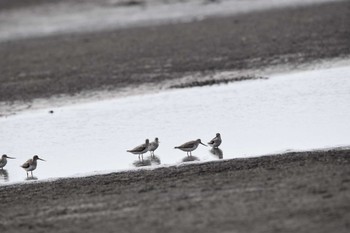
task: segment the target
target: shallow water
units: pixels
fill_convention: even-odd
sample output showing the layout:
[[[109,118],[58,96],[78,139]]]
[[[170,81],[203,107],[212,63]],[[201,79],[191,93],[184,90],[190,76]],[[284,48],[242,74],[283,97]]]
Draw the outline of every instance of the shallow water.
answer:
[[[48,109],[25,112],[21,114],[0,119],[0,131],[1,151],[18,159],[9,161],[4,172],[0,173],[0,183],[23,181],[27,177],[20,165],[36,153],[48,162],[39,161],[33,175],[39,179],[70,176],[80,173],[109,170],[123,170],[142,165],[174,164],[190,160],[203,161],[254,156],[289,150],[299,150],[350,145],[350,110],[348,106],[350,99],[350,65],[346,66],[270,76],[268,80],[259,80],[187,89],[165,91],[160,93],[94,102],[57,108],[50,114]],[[212,151],[208,148],[200,145],[191,158],[187,158],[186,153],[173,148],[187,141],[199,138],[204,142],[208,142],[217,132],[221,133],[223,141],[221,151]],[[157,158],[152,161],[138,162],[137,156],[125,151],[143,143],[146,137],[153,141],[154,137],[159,137],[160,145],[156,153]]]

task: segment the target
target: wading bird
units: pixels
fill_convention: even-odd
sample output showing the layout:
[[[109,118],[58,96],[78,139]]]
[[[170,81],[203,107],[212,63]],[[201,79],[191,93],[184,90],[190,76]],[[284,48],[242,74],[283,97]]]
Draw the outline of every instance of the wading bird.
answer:
[[[200,139],[198,139],[196,140],[187,142],[179,146],[175,147],[175,149],[179,149],[183,151],[187,152],[187,156],[192,156],[191,152],[197,148],[199,144],[201,144],[205,146],[206,146],[206,145],[202,143]]]
[[[217,132],[216,137],[214,137],[209,143],[208,141],[208,145],[209,145],[214,148],[218,148],[222,142],[221,136],[220,133],[218,133]]]
[[[143,154],[147,152],[149,149],[149,139],[146,139],[144,144],[138,146],[133,149],[129,150],[126,151],[134,154],[137,154],[140,161],[140,154],[143,161]]]
[[[6,154],[3,154],[0,160],[0,168],[3,169],[7,163],[7,159],[15,159],[15,158],[7,156]]]
[[[31,159],[27,160],[23,165],[21,165],[22,168],[26,170],[27,176],[28,178],[28,172],[31,172],[31,176],[33,177],[33,170],[35,170],[37,166],[37,160],[39,160],[46,161],[38,157],[38,155],[36,155]]]
[[[154,141],[149,144],[149,149],[151,156],[154,156],[154,151],[158,148],[159,144],[159,139],[156,137]]]

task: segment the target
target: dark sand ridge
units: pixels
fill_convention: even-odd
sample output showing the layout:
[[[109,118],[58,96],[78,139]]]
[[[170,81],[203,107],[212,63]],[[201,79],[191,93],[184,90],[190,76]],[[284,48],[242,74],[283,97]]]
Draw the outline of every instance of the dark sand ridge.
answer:
[[[149,27],[125,29],[95,33],[77,34],[0,43],[0,72],[0,102],[17,100],[30,101],[35,98],[44,98],[59,94],[75,94],[82,91],[101,90],[116,90],[127,87],[138,87],[144,84],[158,83],[165,80],[175,80],[190,72],[201,72],[205,73],[226,70],[255,69],[271,65],[298,64],[322,58],[331,58],[350,55],[350,37],[350,2],[346,1],[291,9],[281,9],[227,17],[208,18],[202,21]]]
[[[307,152],[296,152],[280,155],[243,159],[237,159],[159,168],[152,170],[142,170],[79,178],[63,179],[50,182],[42,182],[18,185],[0,186],[1,232],[117,232],[260,232],[338,232],[350,232],[350,149],[332,150]]]

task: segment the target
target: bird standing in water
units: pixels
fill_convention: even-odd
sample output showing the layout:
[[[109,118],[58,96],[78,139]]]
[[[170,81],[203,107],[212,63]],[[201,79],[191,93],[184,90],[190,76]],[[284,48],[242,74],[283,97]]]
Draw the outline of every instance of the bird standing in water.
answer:
[[[154,151],[158,148],[159,144],[159,139],[156,137],[154,141],[149,144],[149,150],[151,154],[151,156],[154,156]]]
[[[190,141],[183,144],[179,146],[175,147],[175,149],[179,149],[183,151],[187,152],[187,156],[192,156],[191,152],[197,148],[199,144],[201,144],[205,146],[207,146],[201,142],[201,139],[197,139],[197,140]]]
[[[37,166],[37,160],[39,160],[46,161],[38,157],[38,155],[36,155],[31,159],[27,160],[23,165],[21,165],[22,168],[26,170],[27,176],[28,178],[28,172],[31,172],[31,176],[33,177],[33,170],[35,170]]]
[[[222,142],[221,136],[220,133],[218,133],[217,132],[216,137],[214,137],[209,143],[208,141],[208,145],[209,145],[214,148],[218,148]]]
[[[4,166],[5,167],[7,163],[7,159],[15,159],[15,158],[7,156],[6,154],[3,154],[0,160],[0,167],[2,170]]]
[[[147,152],[149,149],[149,139],[146,139],[144,144],[138,146],[133,149],[129,150],[126,151],[134,154],[137,154],[140,161],[140,154],[143,161],[143,154]]]

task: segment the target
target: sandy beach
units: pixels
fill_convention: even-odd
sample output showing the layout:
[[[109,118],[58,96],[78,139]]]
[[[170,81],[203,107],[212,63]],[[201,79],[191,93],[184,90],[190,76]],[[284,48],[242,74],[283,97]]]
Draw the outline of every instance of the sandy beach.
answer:
[[[294,152],[253,158],[222,160],[200,163],[186,163],[156,168],[50,181],[31,181],[26,183],[10,185],[0,185],[0,232],[7,232],[134,232],[318,232],[350,232],[350,151],[347,147],[320,151]],[[138,26],[127,28],[94,32],[72,33],[0,42],[0,83],[0,117],[20,112],[22,107],[30,110],[38,99],[49,99],[60,96],[78,97],[83,93],[121,92],[126,89],[148,92],[170,88],[169,82],[180,88],[201,85],[212,85],[212,82],[201,82],[200,75],[195,75],[188,86],[176,82],[189,74],[209,74],[229,70],[254,70],[285,66],[291,71],[309,63],[316,63],[323,59],[332,59],[348,57],[350,53],[350,1],[340,1],[299,7],[266,10],[229,16],[211,17],[193,21],[144,27]],[[0,1],[3,10],[23,7],[20,3]],[[36,3],[28,1],[29,6]]]

